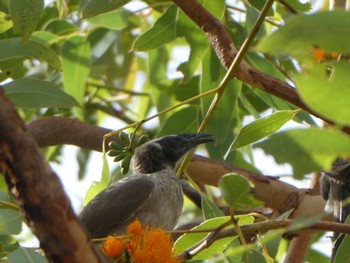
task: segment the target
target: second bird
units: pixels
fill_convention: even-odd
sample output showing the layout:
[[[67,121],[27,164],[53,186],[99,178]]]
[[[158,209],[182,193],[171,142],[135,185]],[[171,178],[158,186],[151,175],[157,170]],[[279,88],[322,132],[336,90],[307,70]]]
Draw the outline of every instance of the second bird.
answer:
[[[104,237],[111,234],[125,234],[126,229],[128,224],[137,219],[144,225],[146,224],[150,226],[161,227],[166,230],[172,230],[175,226],[180,216],[183,204],[183,195],[180,182],[175,173],[175,166],[177,162],[186,152],[200,144],[213,141],[213,137],[207,134],[193,133],[187,133],[174,136],[168,136],[148,142],[135,149],[135,152],[132,160],[133,164],[133,173],[134,175],[112,184],[90,201],[84,208],[79,217],[92,238],[97,238]]]

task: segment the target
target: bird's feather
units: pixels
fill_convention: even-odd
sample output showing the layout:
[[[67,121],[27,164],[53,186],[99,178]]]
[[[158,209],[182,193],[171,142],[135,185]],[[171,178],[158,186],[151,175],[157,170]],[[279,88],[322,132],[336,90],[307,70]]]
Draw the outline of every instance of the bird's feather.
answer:
[[[90,234],[92,238],[103,237],[111,233],[124,232],[125,229],[118,229],[123,227],[125,228],[125,224],[129,219],[133,217],[134,213],[150,196],[155,187],[155,183],[150,177],[144,176],[132,176],[132,177],[125,179],[111,185],[103,191],[98,194],[83,210],[79,217],[81,221]],[[123,203],[119,202],[124,199]]]

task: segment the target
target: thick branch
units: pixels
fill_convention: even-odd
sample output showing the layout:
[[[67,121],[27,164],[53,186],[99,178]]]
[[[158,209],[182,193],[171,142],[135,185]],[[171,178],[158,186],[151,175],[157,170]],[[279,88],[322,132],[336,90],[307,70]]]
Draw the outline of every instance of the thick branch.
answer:
[[[56,117],[49,117],[36,120],[28,124],[28,128],[40,147],[44,147],[64,144],[73,145],[84,148],[102,152],[102,137],[112,130],[94,126],[89,124],[64,117],[54,116]],[[115,141],[119,141],[118,135],[108,138],[107,143],[112,140]]]
[[[217,186],[218,182],[222,176],[228,173],[236,173],[244,176],[254,183],[255,187],[255,194],[256,198],[264,202],[266,206],[271,208],[280,212],[286,211],[292,208],[295,208],[293,215],[298,216],[302,215],[307,216],[312,216],[322,214],[325,203],[323,199],[318,195],[312,194],[309,190],[299,189],[289,184],[280,181],[272,177],[260,175],[240,168],[221,161],[214,160],[201,156],[195,155],[190,164],[187,172],[192,179],[200,184],[205,184]],[[100,151],[103,139],[103,135],[111,131],[74,120],[63,117],[47,117],[28,124],[29,129],[41,147],[60,144],[73,144],[80,147]],[[45,133],[44,139],[40,136]],[[55,122],[60,123],[55,126]],[[86,138],[82,140],[81,136]]]
[[[223,65],[228,69],[232,63],[237,52],[237,51],[229,35],[222,24],[202,6],[195,0],[173,0],[174,3],[185,12],[188,17],[202,29],[207,36],[217,55]],[[298,95],[295,88],[280,80],[253,68],[243,61],[240,66],[240,69],[237,71],[236,78],[244,82],[282,99],[318,117],[331,124],[333,124],[333,122],[321,116],[305,105]],[[350,127],[344,127],[342,130],[346,133],[350,134]]]
[[[41,154],[35,141],[31,135],[26,129],[14,108],[14,106],[5,96],[2,90],[0,90],[0,171],[4,175],[8,185],[9,190],[16,199],[22,213],[25,221],[39,240],[42,248],[43,248],[48,259],[52,262],[100,262],[86,233],[81,227],[78,222],[68,199],[63,190],[60,182],[57,177]]]

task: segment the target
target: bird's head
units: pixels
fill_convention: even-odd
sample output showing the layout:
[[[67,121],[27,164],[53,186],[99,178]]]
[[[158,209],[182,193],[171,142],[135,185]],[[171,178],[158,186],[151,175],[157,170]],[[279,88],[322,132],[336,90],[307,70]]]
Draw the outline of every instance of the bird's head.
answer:
[[[133,168],[135,173],[139,173],[146,174],[155,172],[159,171],[163,169],[167,166],[174,168],[176,163],[186,152],[200,144],[212,141],[214,140],[212,135],[200,133],[186,133],[172,136],[166,136],[146,143],[135,149],[133,160]]]

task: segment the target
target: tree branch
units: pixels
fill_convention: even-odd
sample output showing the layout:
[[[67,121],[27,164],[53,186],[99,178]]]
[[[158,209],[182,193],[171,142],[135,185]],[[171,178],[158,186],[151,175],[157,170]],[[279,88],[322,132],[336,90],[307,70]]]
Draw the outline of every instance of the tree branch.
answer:
[[[255,184],[255,197],[264,202],[266,206],[278,211],[281,213],[295,207],[293,214],[296,217],[301,215],[308,216],[318,215],[323,213],[325,202],[320,195],[316,195],[306,189],[299,189],[289,184],[280,181],[273,177],[263,175],[248,171],[224,162],[196,155],[192,159],[187,171],[188,174],[196,183],[217,186],[218,182],[222,176],[228,173],[236,173],[244,176]],[[34,121],[28,125],[29,130],[31,131],[38,144],[42,147],[61,144],[72,144],[84,148],[101,151],[102,149],[103,136],[112,130],[98,127],[67,118],[63,117],[47,117],[42,119]],[[117,139],[117,135],[113,138]]]
[[[68,199],[63,190],[60,182],[57,177],[41,154],[34,139],[26,129],[23,123],[20,119],[13,105],[5,96],[3,90],[0,89],[0,171],[5,177],[9,190],[15,198],[22,213],[26,223],[37,237],[48,259],[52,262],[100,262],[86,233],[79,224]]]
[[[350,226],[341,223],[321,221],[315,223],[310,226],[300,227],[302,228],[296,228],[296,226],[293,226],[294,220],[269,220],[267,221],[259,222],[252,224],[240,226],[240,231],[245,234],[249,233],[253,234],[260,233],[265,233],[270,230],[277,229],[285,228],[285,232],[295,232],[297,233],[301,231],[313,232],[318,231],[338,231],[343,233],[350,234]],[[209,234],[203,239],[185,251],[178,255],[179,258],[188,260],[191,259],[202,250],[211,246],[215,241],[223,238],[237,235],[236,229],[232,228],[226,229],[218,229],[219,231],[214,230],[214,231],[211,230]]]
[[[224,67],[228,69],[232,63],[237,53],[237,50],[225,28],[217,19],[195,0],[172,0],[176,5],[183,10],[188,17],[202,29],[207,36],[217,55]],[[280,80],[253,68],[243,61],[241,63],[240,68],[237,72],[235,77],[243,82],[244,82],[282,99],[290,103],[331,124],[333,124],[333,122],[316,113],[306,105],[301,100],[297,93],[295,88]],[[341,130],[350,135],[350,127],[345,127]]]

